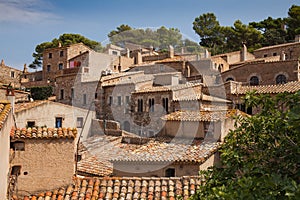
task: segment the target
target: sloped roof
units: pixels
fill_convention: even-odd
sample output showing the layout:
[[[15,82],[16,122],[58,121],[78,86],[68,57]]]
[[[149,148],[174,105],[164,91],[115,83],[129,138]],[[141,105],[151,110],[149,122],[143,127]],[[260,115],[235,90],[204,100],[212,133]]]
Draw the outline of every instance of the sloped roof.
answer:
[[[252,91],[256,91],[257,93],[266,94],[274,94],[288,92],[288,93],[292,93],[296,92],[300,90],[300,81],[292,81],[294,82],[289,82],[285,84],[271,85],[267,85],[249,86],[242,86],[238,87],[236,92],[233,92],[233,94],[245,94],[248,92]]]
[[[187,110],[185,111],[177,111],[169,114],[162,117],[163,120],[170,121],[194,121],[196,122],[201,121],[205,122],[216,121],[228,118],[233,116],[240,115],[244,115],[244,113],[240,111],[235,109],[230,109],[232,110],[223,110],[217,111],[219,110],[213,111],[204,111],[206,110],[196,111]]]
[[[289,46],[300,45],[300,42],[294,42],[290,43],[287,43],[281,44],[270,46],[264,47],[254,50],[254,53],[258,51],[260,51],[276,48],[286,47]]]
[[[95,156],[88,156],[87,158],[83,159],[77,163],[77,170],[78,174],[80,174],[92,176],[101,176],[99,177],[109,176],[111,175],[113,171],[113,167],[111,163],[107,161],[102,161],[98,160]]]
[[[192,83],[188,82],[185,84],[171,85],[161,86],[157,86],[149,87],[138,90],[135,92],[133,93],[144,93],[159,92],[163,92],[174,91],[188,88],[192,88],[197,86],[204,85],[201,83]]]
[[[15,113],[16,113],[26,110],[42,105],[48,102],[47,100],[43,100],[41,101],[24,102],[20,103],[15,104],[14,110],[15,108]]]
[[[121,85],[134,84],[143,82],[150,81],[154,79],[153,75],[145,75],[141,76],[135,76],[126,78],[122,78],[119,80],[115,82],[103,82],[102,85],[104,87],[108,86]]]
[[[32,127],[34,128],[21,128],[23,129],[17,128],[18,129],[12,128],[11,131],[10,135],[11,139],[45,139],[64,138],[69,138],[73,139],[76,138],[77,133],[77,129],[75,128],[38,128]]]
[[[134,199],[167,199],[174,200],[180,197],[186,199],[197,192],[201,184],[201,178],[196,176],[194,177],[167,178],[165,177],[140,177],[142,178],[134,177],[116,177],[94,178],[75,178],[73,184],[59,189],[38,194],[24,197],[23,200],[27,200],[48,199],[55,200],[70,199],[74,200],[93,199],[125,199],[129,200]]]
[[[11,109],[11,106],[9,102],[7,101],[0,101],[0,130],[1,130],[4,124]]]

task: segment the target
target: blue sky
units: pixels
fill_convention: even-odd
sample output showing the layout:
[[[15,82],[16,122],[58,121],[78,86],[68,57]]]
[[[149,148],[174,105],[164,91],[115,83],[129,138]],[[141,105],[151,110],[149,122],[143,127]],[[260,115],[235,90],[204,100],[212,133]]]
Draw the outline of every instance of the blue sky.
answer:
[[[135,28],[156,28],[161,26],[178,28],[184,36],[199,43],[199,38],[194,32],[192,28],[192,23],[197,16],[210,12],[214,13],[222,26],[232,26],[235,20],[240,20],[245,24],[254,21],[258,22],[270,16],[274,18],[282,17],[287,17],[288,10],[293,4],[300,5],[300,0],[253,0],[249,1],[243,0],[138,0],[31,0],[0,0],[0,59],[4,59],[5,63],[10,66],[21,69],[24,63],[30,64],[32,61],[32,55],[36,45],[46,41],[50,41],[55,38],[64,33],[78,33],[90,39],[105,43],[107,42],[107,34],[121,24],[127,24]]]

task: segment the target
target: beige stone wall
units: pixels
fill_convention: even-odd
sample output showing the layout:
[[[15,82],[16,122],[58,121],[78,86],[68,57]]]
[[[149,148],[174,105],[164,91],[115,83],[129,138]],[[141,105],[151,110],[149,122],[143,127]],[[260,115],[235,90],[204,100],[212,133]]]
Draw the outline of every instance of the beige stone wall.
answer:
[[[21,77],[22,72],[21,71],[5,65],[6,64],[2,63],[0,65],[0,84],[7,84],[11,83],[13,87],[20,87],[20,83]]]
[[[183,163],[165,163],[145,162],[146,163],[131,162],[123,163],[119,162],[121,163],[114,163],[113,168],[113,175],[123,177],[121,176],[138,177],[165,177],[166,175],[165,173],[168,168],[172,168],[175,169],[175,176],[179,177],[182,176],[189,176],[198,175],[199,169],[199,164]]]
[[[3,126],[0,131],[0,149],[1,147],[0,154],[1,161],[0,168],[0,199],[7,199],[7,193],[9,177],[9,167],[10,169],[9,160],[9,149],[10,141],[9,137],[11,128],[14,126],[12,113],[11,111],[4,122]]]
[[[282,60],[282,54],[284,51],[285,55],[285,59],[288,60],[299,59],[300,53],[300,42],[294,42],[296,43],[291,43],[279,45],[277,45],[265,48],[258,49],[254,51],[254,54],[256,58],[260,58],[276,56],[280,56]]]
[[[165,124],[165,126],[162,133],[161,134],[168,136],[176,137],[191,138],[204,138],[205,134],[204,133],[204,127],[203,122],[199,122],[181,121],[167,121]]]
[[[224,83],[228,78],[232,78],[235,80],[233,81],[241,82],[245,84],[249,84],[250,78],[253,76],[258,76],[260,81],[260,85],[271,85],[276,83],[276,77],[281,74],[285,75],[287,79],[287,81],[298,81],[299,79],[299,61],[293,60],[289,60],[285,61],[271,62],[247,63],[242,65],[231,69],[221,74]]]
[[[207,170],[208,168],[209,167],[210,167],[220,162],[220,157],[218,152],[217,152],[211,156],[203,163],[199,166],[199,170]]]
[[[74,157],[75,153],[74,146],[74,139],[27,139],[25,140],[17,140],[25,142],[25,151],[16,151],[10,166],[21,166],[21,171],[18,177],[18,195],[36,194],[43,191],[50,191],[58,188],[72,183],[72,178],[75,172],[75,162]]]

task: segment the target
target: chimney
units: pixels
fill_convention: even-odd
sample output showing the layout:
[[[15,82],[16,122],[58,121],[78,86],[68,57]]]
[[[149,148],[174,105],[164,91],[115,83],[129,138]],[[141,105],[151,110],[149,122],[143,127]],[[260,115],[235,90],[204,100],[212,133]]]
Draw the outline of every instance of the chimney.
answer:
[[[207,49],[205,49],[204,54],[204,58],[209,58],[209,53]]]
[[[59,49],[61,46],[62,48],[62,45],[60,41],[58,44]]]
[[[286,60],[286,55],[284,51],[282,51],[281,54],[281,60],[284,61]]]
[[[177,75],[173,75],[171,78],[171,85],[174,86],[179,84],[179,76]]]
[[[173,58],[174,56],[174,49],[172,45],[169,45],[169,58]]]
[[[8,101],[10,101],[11,105],[12,112],[14,115],[15,100],[14,90],[10,83],[7,87],[6,92],[6,96]]]
[[[5,66],[4,60],[2,58],[1,62],[1,66]]]
[[[142,62],[142,55],[140,51],[138,51],[136,55],[136,64],[141,64]]]
[[[24,64],[23,73],[28,73],[28,70],[26,64]]]
[[[295,42],[300,42],[300,35],[295,35]]]
[[[245,44],[246,43],[243,43],[243,47],[241,53],[241,61],[246,61],[247,59],[247,48]]]
[[[126,54],[127,58],[130,58],[130,51],[127,47],[126,49]]]

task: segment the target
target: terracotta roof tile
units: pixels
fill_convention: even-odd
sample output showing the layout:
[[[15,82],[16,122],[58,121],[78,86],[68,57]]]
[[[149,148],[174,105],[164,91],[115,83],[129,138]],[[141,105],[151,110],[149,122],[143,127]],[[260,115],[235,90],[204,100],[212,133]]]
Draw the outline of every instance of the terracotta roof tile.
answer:
[[[76,138],[77,133],[77,129],[75,128],[37,128],[33,127],[35,128],[25,128],[19,129],[21,128],[14,129],[16,128],[11,129],[11,131],[10,135],[11,139],[44,139],[63,138],[72,138],[72,139]]]
[[[238,110],[230,109],[232,110],[209,111],[188,111],[190,110],[184,111],[177,111],[169,114],[162,117],[163,120],[170,121],[208,121],[206,122],[212,121],[216,121],[228,118],[233,116],[240,115],[244,115],[246,114]]]
[[[73,184],[59,189],[52,192],[49,191],[38,195],[32,195],[22,198],[22,200],[32,200],[36,199],[51,200],[67,199],[72,200],[90,199],[94,200],[99,199],[126,199],[130,200],[137,199],[176,199],[180,198],[186,199],[196,192],[199,188],[201,184],[201,178],[197,176],[191,177],[179,177],[175,178],[157,177],[117,177],[91,178],[75,178]]]
[[[112,164],[109,162],[102,161],[98,160],[95,156],[88,156],[77,163],[77,170],[79,174],[87,175],[92,176],[109,176],[111,175],[113,171]]]
[[[35,101],[31,102],[19,103],[15,104],[15,112],[17,113],[22,111],[25,110],[36,107],[40,105],[44,104],[48,102],[47,100],[44,100],[40,101]]]
[[[134,84],[147,81],[150,81],[154,79],[153,75],[144,75],[142,76],[135,76],[131,77],[121,78],[117,81],[111,82],[107,81],[102,83],[103,88],[104,87],[109,86],[119,85]]]
[[[11,109],[11,106],[9,102],[7,101],[0,101],[0,130],[1,130],[4,124]]]
[[[172,91],[181,90],[183,89],[190,88],[202,85],[202,83],[189,83],[189,82],[185,84],[172,85],[160,86],[156,86],[152,87],[144,88],[133,93],[146,93],[155,92]]]
[[[246,94],[246,93],[251,91],[255,91],[258,93],[272,94],[288,92],[288,93],[292,93],[296,92],[300,90],[300,81],[292,81],[294,82],[289,82],[285,84],[271,85],[267,85],[249,86],[242,86],[238,88],[237,92],[232,93],[235,94]]]

